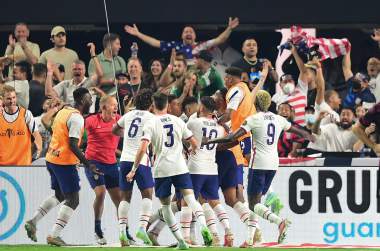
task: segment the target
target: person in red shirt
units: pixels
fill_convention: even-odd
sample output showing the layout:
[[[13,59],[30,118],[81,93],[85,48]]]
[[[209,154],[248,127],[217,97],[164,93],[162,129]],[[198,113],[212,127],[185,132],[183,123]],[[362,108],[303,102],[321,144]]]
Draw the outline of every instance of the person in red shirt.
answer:
[[[98,244],[103,245],[107,244],[103,234],[101,227],[101,219],[103,211],[104,202],[106,191],[107,190],[114,204],[117,209],[120,202],[119,175],[117,162],[115,154],[119,140],[119,136],[112,134],[112,127],[120,118],[120,114],[117,114],[118,108],[118,104],[115,98],[111,96],[103,96],[100,101],[100,113],[92,115],[86,118],[85,123],[85,128],[88,135],[87,146],[85,154],[86,159],[95,164],[97,168],[105,174],[101,176],[95,175],[91,171],[86,171],[86,175],[89,182],[96,195],[93,206],[95,219],[95,238]]]

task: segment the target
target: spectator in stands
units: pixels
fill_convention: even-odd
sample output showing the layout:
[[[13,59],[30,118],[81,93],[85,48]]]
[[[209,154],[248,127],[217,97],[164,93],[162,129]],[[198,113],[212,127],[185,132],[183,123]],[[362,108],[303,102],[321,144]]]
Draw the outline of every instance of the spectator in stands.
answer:
[[[372,35],[371,36],[374,41],[378,43],[379,50],[380,48],[380,28],[376,28],[378,29],[374,29],[374,31]]]
[[[55,73],[54,75],[53,73],[53,84],[54,86],[61,82],[62,79],[63,81],[65,74],[65,69],[64,65],[60,64],[58,66],[58,76],[60,77],[56,77]]]
[[[343,106],[345,107],[349,107],[353,109],[356,107],[354,106],[361,104],[362,102],[375,103],[376,99],[372,93],[369,88],[369,83],[370,77],[365,73],[358,72],[354,75],[351,69],[351,62],[350,51],[343,56],[342,64],[343,74],[347,85],[349,90],[347,95],[344,99]]]
[[[341,100],[338,93],[334,90],[329,90],[325,91],[325,82],[320,62],[317,60],[313,60],[314,64],[316,67],[316,79],[315,79],[317,94],[316,92],[315,107],[315,116],[318,116],[321,111],[327,112],[329,114],[321,120],[321,125],[338,122],[340,121],[340,117],[337,111],[339,111],[341,103]]]
[[[293,107],[295,111],[295,115],[294,122],[302,126],[305,126],[305,108],[307,105],[307,91],[308,87],[306,83],[301,81],[296,85],[292,75],[288,74],[284,74],[280,79],[280,85],[281,89],[273,96],[272,101],[277,104],[277,108],[281,103],[287,102]]]
[[[73,78],[69,80],[64,80],[55,86],[52,86],[52,77],[54,69],[57,66],[48,60],[47,67],[47,71],[48,69],[45,87],[45,95],[50,98],[56,98],[60,99],[65,103],[72,105],[74,105],[74,100],[73,93],[76,89],[80,87],[89,88],[95,86],[97,82],[97,77],[98,76],[94,75],[90,78],[85,77],[85,63],[78,59],[73,62],[71,66],[71,72],[73,72]]]
[[[47,74],[47,69],[46,65],[39,63],[37,63],[33,65],[32,74],[32,79],[29,83],[29,97],[31,101],[29,104],[29,109],[35,117],[40,116],[43,112],[43,104],[45,100],[45,85]]]
[[[199,97],[210,96],[214,94],[218,90],[224,88],[224,82],[220,74],[211,64],[213,57],[208,51],[204,50],[198,54],[196,61],[196,66],[199,71],[198,78],[198,85],[197,87],[199,91]]]
[[[364,107],[363,105],[357,105],[355,108],[355,115],[357,120],[358,120],[363,117],[366,113],[367,111]]]
[[[321,120],[329,114],[326,112],[320,112],[320,113],[313,127],[313,133],[317,135],[316,141],[321,148],[313,149],[322,151],[331,152],[339,152],[354,151],[354,145],[358,140],[354,133],[352,131],[352,127],[354,119],[354,111],[350,108],[342,108],[340,116],[340,122],[336,123],[331,123],[320,127]]]
[[[182,37],[182,41],[161,41],[153,37],[147,35],[140,32],[136,25],[130,26],[127,25],[124,27],[126,32],[129,34],[137,37],[146,43],[156,48],[160,48],[161,52],[165,53],[169,53],[173,48],[185,55],[189,65],[194,65],[193,56],[198,54],[202,50],[206,50],[213,47],[223,43],[228,39],[231,33],[239,24],[239,18],[234,18],[233,20],[230,16],[227,28],[217,37],[213,39],[209,40],[205,42],[196,42],[196,34],[192,26],[187,26],[183,28],[181,39]]]
[[[302,143],[303,145],[304,140],[300,135],[290,132],[283,131],[280,136],[278,143],[278,149],[279,157],[296,157],[297,155],[297,150],[302,148]],[[279,115],[285,118],[294,126],[300,127],[297,123],[293,122],[294,112],[294,110],[289,103],[285,102],[278,106],[278,115]]]
[[[370,91],[372,92],[376,99],[376,102],[380,102],[380,60],[377,58],[373,57],[369,59],[367,65],[367,72],[370,78],[369,85]]]
[[[242,76],[242,80],[248,83],[253,82],[257,83],[259,78],[260,77],[253,77],[250,73],[256,73],[262,70],[263,64],[264,62],[268,62],[269,66],[269,72],[268,77],[264,85],[264,89],[268,91],[272,96],[276,93],[275,85],[278,80],[278,76],[274,68],[269,60],[264,58],[257,58],[258,50],[258,46],[257,41],[253,38],[247,38],[243,43],[242,47],[243,57],[239,60],[233,63],[232,66],[240,68],[243,72]]]
[[[380,111],[380,102],[377,103],[377,104],[370,109],[369,110],[360,120],[358,120],[353,128],[353,131],[355,134],[364,144],[372,149],[376,155],[380,157],[380,115],[379,117]],[[372,133],[370,133],[374,128],[375,130],[374,134],[375,140],[371,140],[370,136],[368,136]],[[365,129],[370,127],[372,127],[369,131]]]
[[[158,89],[159,85],[159,81],[161,76],[164,71],[165,67],[166,67],[164,61],[160,59],[154,59],[150,61],[149,66],[149,70],[148,74],[145,77],[143,82],[144,82],[146,86],[150,88],[153,92],[156,92]]]
[[[72,63],[76,60],[78,60],[78,56],[76,52],[66,47],[67,38],[65,29],[61,26],[55,26],[51,31],[51,40],[54,45],[54,47],[42,53],[39,59],[39,63],[47,64],[48,60],[56,64],[62,64],[65,69],[65,73],[64,80],[68,80],[72,78],[72,67],[71,69]],[[59,73],[58,68],[53,68],[55,69],[54,74],[58,80],[62,81]]]
[[[32,136],[33,136],[37,151],[37,156],[40,155],[42,146],[41,137],[35,125],[34,117],[30,111],[18,105],[17,104],[17,98],[15,89],[11,86],[3,86],[4,111],[0,117],[0,165],[30,165],[32,161]]]
[[[28,41],[29,35],[30,35],[30,31],[26,23],[19,22],[15,25],[14,34],[14,38],[12,34],[9,35],[8,44],[7,49],[6,47],[5,55],[7,55],[16,63],[22,61],[26,61],[30,64],[33,65],[38,62],[38,58],[40,57],[40,49],[38,44]],[[9,67],[8,77],[12,77],[13,69],[12,63]]]
[[[108,95],[113,95],[116,93],[115,80],[116,75],[120,73],[127,73],[127,68],[126,63],[124,59],[118,55],[121,48],[120,38],[119,35],[112,33],[108,34],[108,33],[103,36],[103,50],[100,54],[96,55],[91,55],[91,59],[89,63],[88,69],[89,77],[96,73],[97,75],[97,68],[94,60],[96,57],[99,61],[103,74],[100,80],[100,88]]]
[[[17,63],[16,63],[14,68],[13,71],[13,80],[5,83],[6,85],[11,86],[15,89],[17,97],[17,104],[20,105],[26,109],[28,108],[30,99],[29,96],[29,81],[27,81],[31,79],[31,67],[29,63],[25,61],[21,61]]]
[[[171,54],[170,63],[165,70],[160,79],[160,86],[159,91],[166,93],[170,93],[173,89],[179,90],[176,94],[178,98],[182,93],[182,92],[184,85],[184,77],[187,70],[187,63],[185,59],[181,56],[177,56],[177,52],[173,49]]]
[[[225,70],[231,66],[234,62],[238,61],[241,57],[241,53],[236,50],[232,47],[230,45],[229,40],[232,38],[228,38],[226,42],[223,43],[218,46],[214,47],[209,50],[213,58],[212,64],[221,75],[223,79],[225,76]]]

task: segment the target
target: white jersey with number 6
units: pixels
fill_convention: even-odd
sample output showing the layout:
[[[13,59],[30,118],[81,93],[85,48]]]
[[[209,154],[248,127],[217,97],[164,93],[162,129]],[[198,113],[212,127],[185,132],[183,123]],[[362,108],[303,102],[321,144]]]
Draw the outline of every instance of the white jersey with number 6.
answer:
[[[241,127],[242,128],[247,131],[251,131],[254,144],[256,147],[256,154],[255,152],[253,163],[250,163],[250,168],[256,169],[267,170],[277,170],[279,165],[279,160],[277,146],[280,135],[283,130],[287,130],[291,127],[291,123],[284,118],[278,115],[274,114],[270,112],[259,112],[247,118]]]
[[[127,161],[134,162],[136,154],[139,148],[140,143],[143,132],[143,127],[147,121],[155,117],[154,115],[148,111],[142,110],[134,110],[125,114],[121,117],[117,123],[121,128],[124,128],[123,144],[123,148],[121,157],[120,161]],[[147,166],[151,166],[148,155],[145,154],[140,164]]]
[[[189,156],[188,163],[189,170],[191,174],[214,175],[218,175],[217,165],[215,161],[216,148],[217,144],[211,144],[204,146],[199,146],[199,147],[195,154],[192,154]],[[197,142],[201,142],[203,137],[205,137],[209,139],[213,139],[224,136],[224,128],[217,124],[215,120],[203,117],[190,117],[189,121],[187,122],[187,126],[194,135]]]
[[[179,118],[169,114],[157,115],[146,123],[143,129],[143,134],[142,139],[148,140],[153,146],[153,151],[156,156],[154,163],[154,170],[153,174],[154,178],[168,177],[183,174],[189,172],[184,158],[182,153],[183,149],[182,140],[190,139],[193,135],[191,131],[187,128],[185,123]]]

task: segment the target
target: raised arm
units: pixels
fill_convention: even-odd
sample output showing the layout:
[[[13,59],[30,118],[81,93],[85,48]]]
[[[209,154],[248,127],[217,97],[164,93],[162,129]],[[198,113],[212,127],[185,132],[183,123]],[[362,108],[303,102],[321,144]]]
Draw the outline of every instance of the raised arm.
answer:
[[[89,46],[89,50],[91,58],[93,61],[95,68],[96,79],[100,80],[103,76],[103,71],[100,63],[98,57],[97,59],[95,44],[93,43],[88,43],[87,46],[88,48]],[[90,77],[92,77],[91,75]]]
[[[166,68],[162,74],[159,81],[159,86],[162,88],[168,87],[174,80],[171,75],[172,73],[174,63],[176,56],[176,52],[174,48],[173,48],[171,52],[171,56],[169,65]]]
[[[318,116],[318,117],[315,122],[312,128],[312,133],[319,135],[320,135],[321,131],[320,130],[320,126],[322,119],[326,117],[326,116],[330,114],[329,113],[325,111],[321,111]]]
[[[306,77],[307,71],[305,65],[302,59],[299,55],[295,46],[291,43],[290,42],[291,48],[291,52],[295,60],[300,73],[300,74],[299,78],[304,82],[308,81],[307,80],[307,75]]]
[[[252,95],[253,103],[255,103],[256,95],[258,91],[262,89],[267,77],[269,69],[269,64],[266,60],[263,64],[263,69],[261,73],[261,77],[260,77],[259,81],[255,87],[252,91],[251,93]]]
[[[54,69],[56,66],[54,63],[49,60],[47,62],[47,71],[48,69],[47,76],[45,86],[45,96],[52,98],[58,98],[58,95],[56,91],[54,90],[53,85],[53,79]]]
[[[314,64],[317,66],[316,75],[316,80],[315,78],[317,92],[316,97],[316,104],[319,105],[324,102],[325,88],[325,82],[322,71],[321,64],[318,62]]]
[[[342,68],[345,81],[349,81],[347,80],[353,76],[353,74],[351,68],[351,59],[350,55],[351,51],[349,51],[343,56],[342,63]]]
[[[222,44],[227,41],[227,40],[231,34],[234,28],[236,28],[239,24],[239,20],[237,17],[233,19],[231,18],[233,17],[229,17],[229,20],[227,28],[217,37],[215,38],[213,43],[212,46],[217,46],[221,44]]]
[[[353,126],[352,130],[355,135],[366,145],[372,149],[379,157],[380,155],[380,144],[377,144],[372,141],[366,133],[365,130],[365,126],[360,123],[360,121],[357,121],[355,125]]]
[[[133,24],[133,27],[128,25],[125,25],[124,28],[127,33],[133,36],[135,36],[142,40],[144,42],[152,46],[153,47],[160,48],[160,40],[142,33],[139,31],[137,26],[135,25],[137,24]]]

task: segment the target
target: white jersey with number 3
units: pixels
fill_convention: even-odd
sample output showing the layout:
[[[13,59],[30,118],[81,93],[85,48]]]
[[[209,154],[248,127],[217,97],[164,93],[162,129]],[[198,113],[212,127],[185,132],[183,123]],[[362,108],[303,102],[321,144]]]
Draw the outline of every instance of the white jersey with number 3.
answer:
[[[278,115],[274,114],[270,112],[259,112],[247,118],[241,127],[242,128],[247,131],[251,131],[254,144],[256,147],[256,154],[255,152],[253,163],[250,163],[250,168],[265,170],[277,170],[279,165],[279,160],[277,146],[280,135],[283,130],[287,130],[291,127],[291,123],[284,118]]]
[[[153,151],[156,156],[154,163],[154,170],[153,174],[154,178],[168,177],[183,174],[189,172],[184,158],[182,153],[183,149],[182,140],[190,139],[193,135],[191,131],[187,128],[185,123],[179,118],[169,114],[157,115],[146,123],[143,129],[143,134],[142,139],[148,140],[153,146]]]
[[[139,146],[143,132],[143,127],[147,121],[155,117],[154,115],[148,111],[142,110],[134,110],[125,114],[121,117],[117,123],[121,128],[124,128],[123,144],[123,148],[121,157],[120,161],[127,161],[134,162],[136,154],[139,148]],[[147,166],[151,166],[148,155],[145,154],[140,164]]]
[[[191,174],[214,175],[218,175],[217,165],[215,161],[216,148],[217,144],[209,144],[211,145],[199,146],[199,147],[195,154],[192,154],[189,156],[188,163],[189,170]],[[200,143],[203,137],[205,137],[209,139],[213,139],[224,136],[224,128],[217,124],[215,120],[203,117],[194,117],[190,117],[189,121],[187,122],[187,126],[194,135],[195,139]]]

